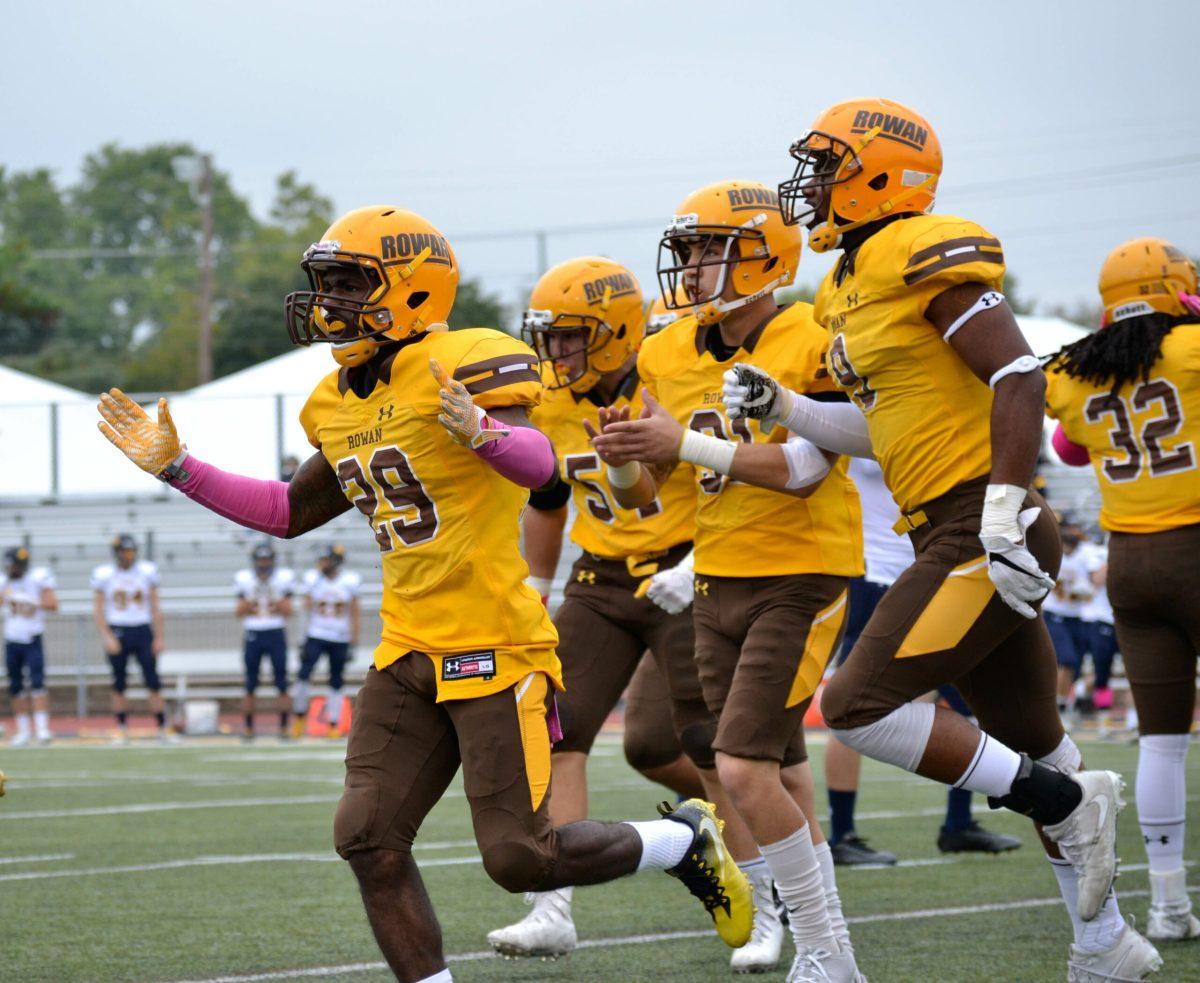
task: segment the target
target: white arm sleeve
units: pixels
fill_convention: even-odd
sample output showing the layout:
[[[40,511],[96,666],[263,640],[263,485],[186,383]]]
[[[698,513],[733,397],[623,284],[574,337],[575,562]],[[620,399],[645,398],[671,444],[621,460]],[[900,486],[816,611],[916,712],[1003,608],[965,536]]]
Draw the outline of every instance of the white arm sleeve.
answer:
[[[847,402],[821,402],[793,392],[789,412],[778,421],[789,430],[810,441],[818,447],[848,456],[875,459],[868,433],[865,417],[855,404]]]

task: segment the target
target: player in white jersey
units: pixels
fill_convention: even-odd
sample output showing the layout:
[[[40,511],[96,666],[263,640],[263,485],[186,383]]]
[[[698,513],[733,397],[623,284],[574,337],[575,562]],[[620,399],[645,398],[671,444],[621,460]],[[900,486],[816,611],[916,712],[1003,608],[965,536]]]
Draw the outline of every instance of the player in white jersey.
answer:
[[[848,655],[886,590],[913,563],[914,555],[910,540],[894,530],[901,514],[884,482],[881,468],[873,459],[850,458],[849,473],[858,490],[862,509],[865,576],[850,580],[849,611],[846,630],[838,664]],[[854,814],[862,755],[839,742],[834,731],[827,744],[825,758],[827,791],[830,807],[830,849],[837,865],[895,864],[895,854],[870,848],[855,830]],[[951,787],[948,791],[947,810],[937,841],[942,852],[976,852],[999,853],[1021,846],[1019,839],[987,830],[971,818],[971,791]],[[938,691],[951,707],[969,718],[972,714],[956,688],[947,685]]]
[[[0,605],[4,618],[5,660],[17,730],[11,742],[12,746],[26,745],[32,740],[31,711],[38,743],[48,743],[51,739],[47,695],[44,682],[44,654],[42,642],[45,611],[57,611],[58,605],[53,574],[45,567],[30,568],[30,553],[21,546],[5,551],[5,577],[0,583]],[[28,674],[28,691],[24,680]]]
[[[262,659],[266,655],[270,660],[274,684],[280,695],[280,738],[289,738],[288,722],[290,707],[286,666],[286,623],[293,610],[292,597],[295,587],[292,570],[275,568],[276,556],[271,544],[264,542],[254,548],[251,555],[253,568],[240,570],[235,576],[236,615],[243,620],[245,677],[246,694],[243,701],[244,726],[243,738],[250,741],[254,736],[255,691],[258,685]]]
[[[1113,696],[1109,683],[1117,647],[1112,606],[1107,593],[1107,546],[1102,543],[1087,541],[1080,547],[1085,557],[1093,594],[1083,605],[1080,615],[1093,668],[1092,701],[1098,720],[1098,736],[1104,737],[1108,735]]]
[[[317,559],[317,568],[306,572],[300,588],[308,624],[293,701],[294,715],[293,736],[303,734],[310,696],[309,680],[318,661],[324,655],[328,657],[330,680],[327,707],[328,737],[338,736],[341,718],[343,673],[359,638],[361,576],[356,572],[344,570],[345,548],[335,543]]]
[[[1062,561],[1055,586],[1043,603],[1043,615],[1052,639],[1058,664],[1058,710],[1065,718],[1073,709],[1075,681],[1079,678],[1088,642],[1081,616],[1084,606],[1094,595],[1088,553],[1081,546],[1083,540],[1082,531],[1076,523],[1065,520],[1059,524],[1063,550]]]
[[[138,544],[130,534],[120,534],[112,542],[115,562],[100,565],[93,571],[91,585],[94,591],[93,615],[113,674],[113,710],[117,723],[117,733],[114,743],[123,744],[128,740],[128,701],[126,697],[128,660],[131,655],[137,660],[149,697],[149,706],[155,716],[161,739],[168,739],[164,706],[156,661],[163,644],[163,621],[158,592],[159,578],[157,567],[152,562],[138,560]]]

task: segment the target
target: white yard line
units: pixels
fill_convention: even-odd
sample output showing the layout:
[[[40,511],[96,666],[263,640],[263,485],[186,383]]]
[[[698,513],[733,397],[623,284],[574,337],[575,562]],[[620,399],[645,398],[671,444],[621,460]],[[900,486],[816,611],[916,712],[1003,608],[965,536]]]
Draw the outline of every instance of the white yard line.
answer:
[[[49,862],[74,859],[76,855],[73,853],[65,853],[61,854],[34,855],[7,857],[0,857],[0,865],[5,864],[19,864],[30,863]]]
[[[1062,905],[1062,898],[1056,897],[999,903],[885,913],[847,918],[850,925],[979,914]],[[387,970],[384,962],[356,963],[215,977],[183,981],[178,983],[258,983],[262,981],[313,978]],[[579,942],[578,949],[603,948],[707,937],[715,934],[711,929],[673,932],[586,940]],[[474,961],[496,958],[495,953],[488,950],[446,955],[447,963]],[[1148,890],[1122,892],[1122,897],[1144,897],[1150,895]]]
[[[55,810],[37,810],[13,812],[0,811],[0,820],[49,819],[204,809],[261,806],[332,804],[338,802],[338,797],[330,795],[313,795],[278,798],[253,798],[221,799],[151,803],[137,803],[109,806],[86,807]]]
[[[73,868],[43,871],[28,871],[0,874],[0,882],[52,879],[74,877],[98,876],[215,866],[267,863],[341,862],[335,853],[298,853],[284,853],[204,856],[149,863],[101,867]],[[416,850],[420,867],[425,868],[448,866],[477,865],[482,861],[477,854],[455,857],[424,857],[424,852],[474,845],[474,841],[446,841],[419,845]],[[883,870],[905,867],[917,867],[950,864],[957,862],[952,858],[926,858],[900,861],[897,865],[858,865],[857,870]],[[74,859],[72,854],[55,857],[48,856],[40,859]],[[23,858],[14,858],[11,863]]]

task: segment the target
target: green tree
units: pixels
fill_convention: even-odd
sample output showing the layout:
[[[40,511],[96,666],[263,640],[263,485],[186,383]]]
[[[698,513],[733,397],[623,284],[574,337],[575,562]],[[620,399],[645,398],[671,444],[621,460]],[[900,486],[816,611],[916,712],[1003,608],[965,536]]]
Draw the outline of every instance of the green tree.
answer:
[[[451,330],[469,327],[489,327],[503,331],[507,316],[507,308],[499,298],[486,292],[477,281],[467,280],[459,284],[454,305],[448,321]]]

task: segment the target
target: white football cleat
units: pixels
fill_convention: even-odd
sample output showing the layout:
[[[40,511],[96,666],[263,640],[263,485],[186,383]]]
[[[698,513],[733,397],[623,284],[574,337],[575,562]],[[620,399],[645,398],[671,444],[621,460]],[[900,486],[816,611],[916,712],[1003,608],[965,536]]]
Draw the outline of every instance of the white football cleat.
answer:
[[[1193,915],[1191,901],[1187,893],[1184,869],[1167,873],[1149,872],[1152,899],[1149,909],[1146,936],[1151,939],[1166,941],[1182,941],[1200,937],[1200,920]]]
[[[784,983],[861,983],[866,982],[858,971],[853,954],[846,952],[834,952],[823,946],[800,946]]]
[[[1081,771],[1071,776],[1082,788],[1083,796],[1078,806],[1062,822],[1044,827],[1045,832],[1075,869],[1078,877],[1078,914],[1083,921],[1093,921],[1104,903],[1116,874],[1117,860],[1115,852],[1117,816],[1126,803],[1120,798],[1125,784],[1118,774],[1109,771]]]
[[[537,958],[554,959],[572,952],[577,944],[577,934],[570,912],[570,894],[559,890],[525,895],[526,902],[533,905],[533,910],[521,921],[488,933],[487,940],[497,953],[508,958]]]
[[[9,741],[10,747],[20,747],[29,745],[31,742],[30,734],[26,733],[18,733]]]
[[[774,896],[772,876],[765,867],[747,876],[751,885],[755,910],[753,927],[750,939],[746,944],[732,951],[729,968],[735,973],[759,973],[771,971],[778,965],[785,931],[780,916],[778,903]]]
[[[1110,983],[1114,981],[1129,983],[1145,980],[1162,966],[1162,959],[1155,947],[1128,924],[1120,939],[1109,949],[1096,953],[1081,953],[1074,945],[1070,945],[1067,983]]]

